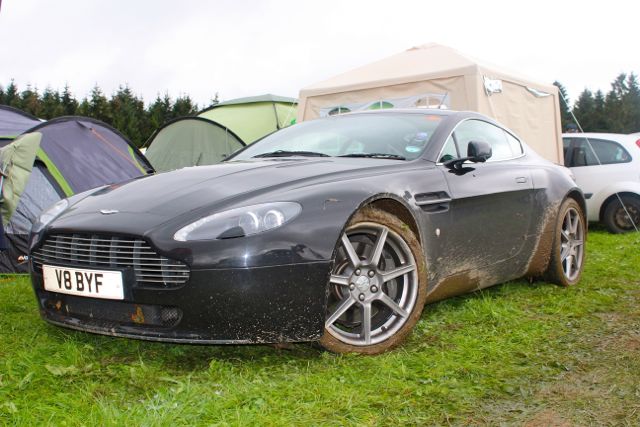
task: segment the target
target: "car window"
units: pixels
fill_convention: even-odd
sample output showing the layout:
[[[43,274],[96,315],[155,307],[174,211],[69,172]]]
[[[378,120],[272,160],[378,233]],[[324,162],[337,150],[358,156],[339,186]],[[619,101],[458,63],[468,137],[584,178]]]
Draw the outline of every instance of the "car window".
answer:
[[[364,114],[342,115],[308,121],[291,126],[276,132],[251,145],[230,160],[244,160],[266,153],[278,151],[303,151],[319,153],[331,156],[340,156],[354,154],[368,154],[373,153],[397,156],[410,160],[419,157],[430,142],[435,131],[442,121],[442,116],[433,114],[415,114],[382,113],[378,114]]]
[[[523,150],[522,143],[516,138],[512,135],[505,131],[503,131],[510,147],[513,155],[516,156],[523,154]]]
[[[570,167],[571,166],[570,157],[570,153],[571,155],[570,149],[572,141],[572,139],[568,138],[563,138],[563,143],[564,163],[566,167]]]
[[[478,120],[468,120],[461,123],[454,132],[455,137],[461,149],[466,151],[469,142],[474,141],[490,143],[492,150],[492,157],[487,161],[495,161],[509,159],[518,156],[523,152],[520,144],[517,140],[512,145],[507,138],[507,133],[500,128],[490,123]],[[515,148],[520,152],[513,152]]]
[[[601,139],[588,138],[573,138],[574,143],[571,149],[571,167],[592,166],[603,164],[613,164],[631,162],[631,155],[619,144],[613,141]]]
[[[442,150],[439,160],[439,162],[446,162],[446,161],[461,157],[458,151],[454,140],[452,136],[449,136]]]

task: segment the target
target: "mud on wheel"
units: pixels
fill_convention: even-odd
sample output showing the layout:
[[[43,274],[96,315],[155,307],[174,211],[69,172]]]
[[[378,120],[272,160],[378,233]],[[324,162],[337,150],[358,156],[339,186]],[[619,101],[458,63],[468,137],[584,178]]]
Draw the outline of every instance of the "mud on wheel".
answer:
[[[426,297],[426,279],[424,259],[418,240],[412,231],[396,217],[386,212],[368,207],[357,213],[348,225],[337,246],[330,279],[325,331],[319,343],[329,351],[375,354],[384,352],[400,344],[419,320]]]
[[[554,283],[564,286],[568,286],[573,285],[579,282],[583,269],[585,252],[584,248],[587,232],[585,217],[585,213],[579,204],[573,198],[568,198],[561,205],[558,213],[556,225],[554,231],[554,241],[552,249],[550,262],[545,275],[546,279]]]

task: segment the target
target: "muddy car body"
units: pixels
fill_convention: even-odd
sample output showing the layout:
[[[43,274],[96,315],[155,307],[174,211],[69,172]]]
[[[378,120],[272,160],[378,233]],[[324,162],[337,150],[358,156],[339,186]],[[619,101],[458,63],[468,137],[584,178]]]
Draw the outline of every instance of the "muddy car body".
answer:
[[[102,188],[75,197],[46,213],[32,235],[31,277],[43,318],[54,324],[91,332],[161,341],[199,343],[267,343],[318,340],[330,350],[378,353],[399,344],[418,320],[424,304],[524,276],[548,278],[565,286],[579,281],[584,251],[584,198],[566,168],[546,162],[494,121],[476,113],[423,110],[399,110],[351,114],[306,122],[278,132],[250,146],[219,165],[187,168]],[[107,298],[86,291],[88,275],[114,272],[115,295]]]

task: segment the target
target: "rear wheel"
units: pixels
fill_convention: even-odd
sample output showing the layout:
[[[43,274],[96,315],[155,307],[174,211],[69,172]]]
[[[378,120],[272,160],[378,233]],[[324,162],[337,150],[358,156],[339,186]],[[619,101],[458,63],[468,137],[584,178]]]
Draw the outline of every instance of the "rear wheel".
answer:
[[[559,285],[566,286],[574,285],[579,282],[583,269],[584,257],[585,253],[586,225],[584,212],[578,203],[573,199],[569,198],[564,201],[560,208],[554,233],[554,240],[550,262],[545,275],[546,279]]]
[[[610,202],[606,206],[603,217],[604,223],[609,232],[617,234],[635,231],[636,227],[640,227],[640,198],[627,195],[622,195],[620,198],[616,197]]]
[[[418,240],[406,225],[396,217],[384,211],[368,208],[356,214],[350,223],[337,246],[329,286],[329,294],[324,334],[319,343],[330,351],[375,354],[384,352],[400,344],[410,332],[420,317],[426,297],[426,278],[423,256]]]

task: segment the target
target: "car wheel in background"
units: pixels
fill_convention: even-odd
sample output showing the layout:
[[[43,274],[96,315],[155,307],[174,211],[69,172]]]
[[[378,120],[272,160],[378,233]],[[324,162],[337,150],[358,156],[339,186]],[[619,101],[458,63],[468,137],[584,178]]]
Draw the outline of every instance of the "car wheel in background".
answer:
[[[603,217],[603,221],[607,229],[612,233],[624,233],[636,230],[636,226],[640,228],[640,198],[627,195],[623,195],[619,197],[616,197],[608,203],[604,211]]]
[[[328,350],[341,353],[350,352],[373,354],[382,353],[400,344],[411,331],[419,319],[426,299],[426,277],[424,257],[418,240],[410,228],[395,216],[377,209],[365,208],[353,217],[337,245],[333,267],[330,278],[325,331],[319,343]]]
[[[554,233],[554,238],[549,266],[545,274],[545,278],[551,282],[564,286],[568,286],[576,284],[580,279],[584,265],[586,233],[587,233],[585,218],[585,214],[579,204],[573,198],[568,198],[561,205],[556,222]]]

